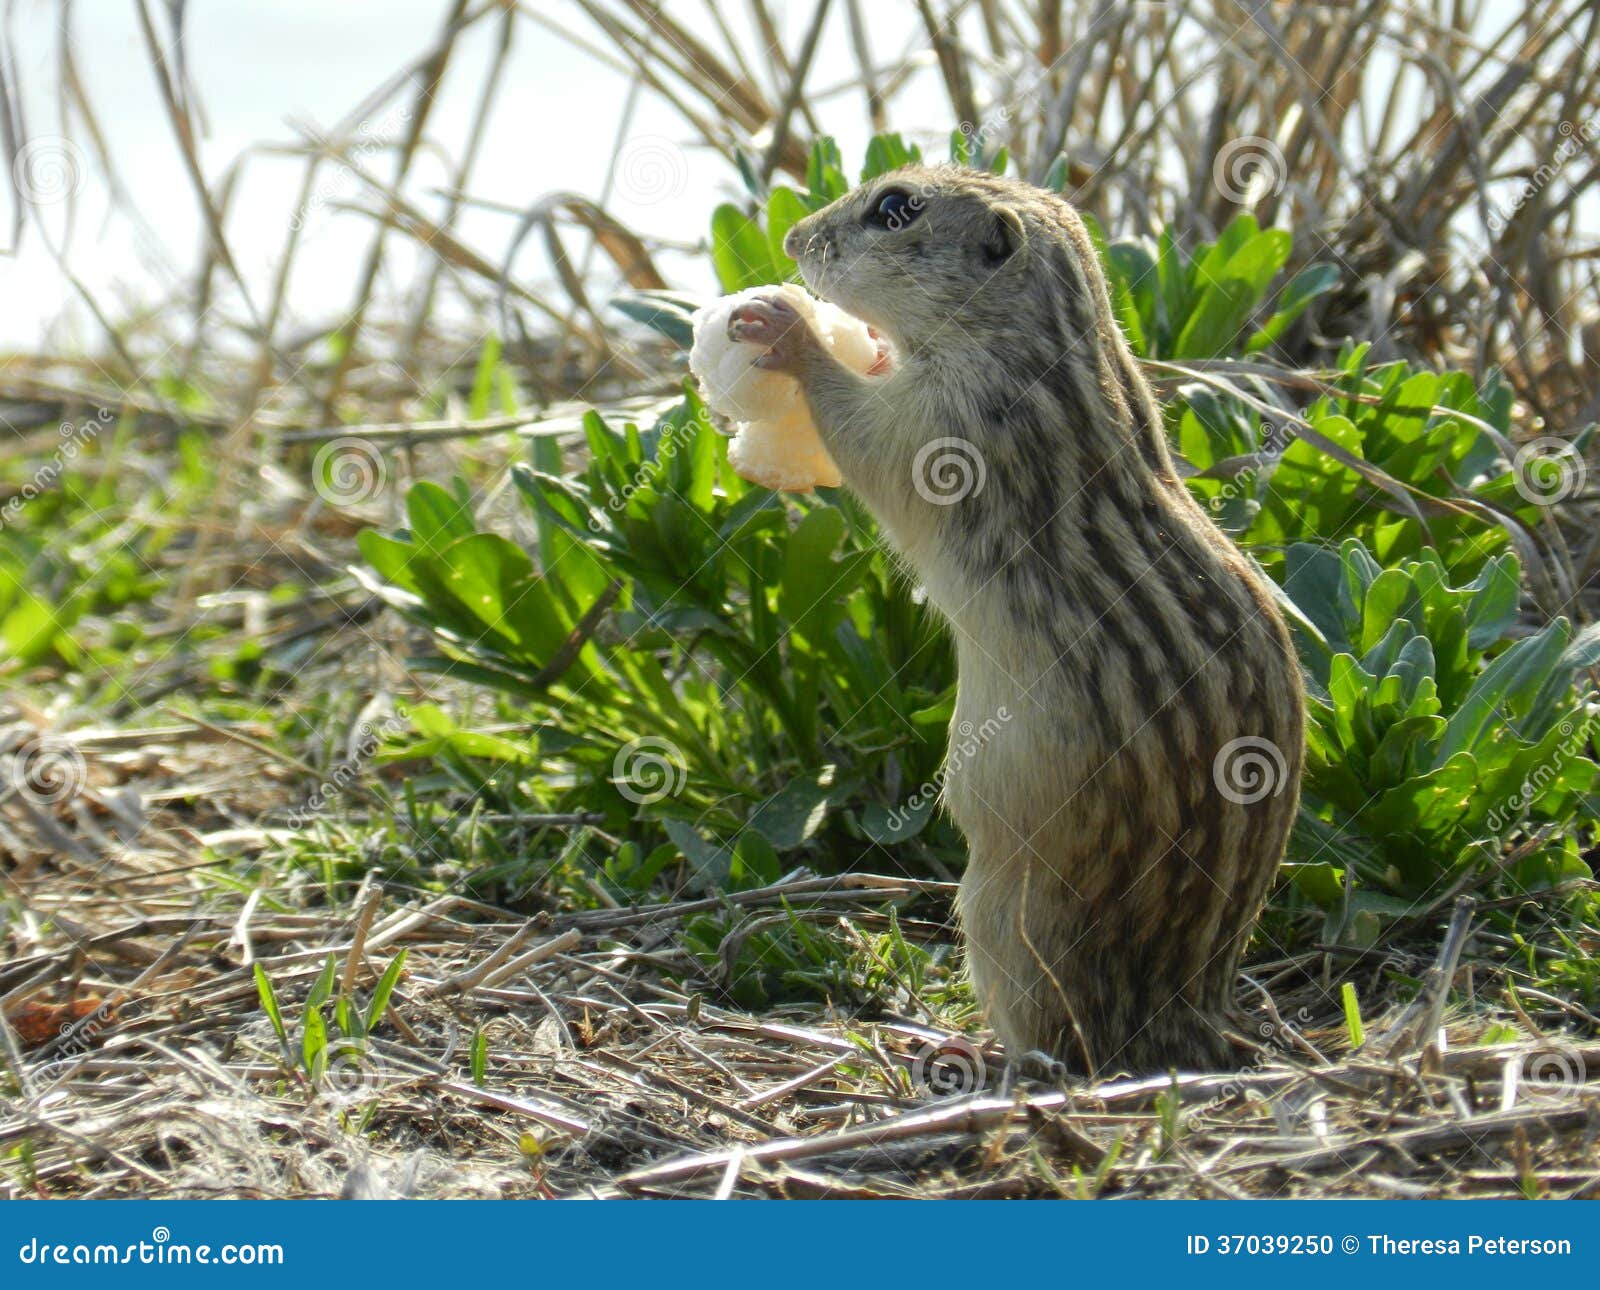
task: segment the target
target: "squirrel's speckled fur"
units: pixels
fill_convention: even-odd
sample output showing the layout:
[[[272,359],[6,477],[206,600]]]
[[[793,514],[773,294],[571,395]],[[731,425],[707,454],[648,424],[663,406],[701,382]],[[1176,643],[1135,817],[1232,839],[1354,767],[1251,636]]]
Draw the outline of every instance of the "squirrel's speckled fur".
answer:
[[[798,223],[785,241],[811,291],[867,321],[893,344],[891,373],[866,379],[836,364],[782,302],[758,303],[729,332],[771,346],[764,363],[799,375],[818,427],[848,486],[865,500],[954,630],[960,673],[955,721],[989,731],[982,748],[949,769],[944,797],[971,850],[958,901],[972,980],[995,1029],[1012,1051],[1043,1050],[1078,1068],[1102,1073],[1216,1065],[1229,1060],[1226,1027],[1240,953],[1279,862],[1296,808],[1303,744],[1304,690],[1287,634],[1264,579],[1192,500],[1173,468],[1157,406],[1113,317],[1093,246],[1080,218],[1061,198],[1016,181],[959,167],[908,167],[875,180]],[[1247,804],[1219,790],[1219,757],[1237,739],[1267,740],[1282,757],[1269,793]],[[919,451],[935,439],[955,439],[983,483],[952,503],[914,478]],[[889,192],[908,198],[914,216],[883,227],[871,217]]]

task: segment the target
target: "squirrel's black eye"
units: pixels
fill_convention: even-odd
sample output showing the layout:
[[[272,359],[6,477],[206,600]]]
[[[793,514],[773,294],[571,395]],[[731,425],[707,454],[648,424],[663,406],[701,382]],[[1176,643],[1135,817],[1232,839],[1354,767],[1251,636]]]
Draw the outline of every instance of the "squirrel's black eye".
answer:
[[[868,215],[868,222],[878,227],[893,230],[902,229],[914,221],[922,211],[923,203],[905,192],[892,189],[881,197],[876,208]]]

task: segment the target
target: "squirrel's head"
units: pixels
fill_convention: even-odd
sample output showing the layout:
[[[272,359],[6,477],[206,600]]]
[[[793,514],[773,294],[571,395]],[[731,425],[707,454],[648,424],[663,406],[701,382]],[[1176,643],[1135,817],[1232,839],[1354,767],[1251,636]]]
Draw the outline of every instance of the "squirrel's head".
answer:
[[[811,291],[871,325],[894,346],[894,364],[928,391],[928,406],[948,403],[946,421],[982,441],[992,470],[1012,460],[1018,481],[1038,473],[1038,461],[1051,458],[1086,478],[1137,477],[1124,492],[1139,497],[1150,472],[1170,479],[1172,466],[1159,413],[1113,312],[1096,248],[1080,215],[1060,196],[1017,180],[958,166],[907,166],[874,179],[792,226],[784,243]]]
[[[810,290],[874,326],[900,350],[936,355],[971,348],[995,355],[998,346],[1019,359],[1091,340],[1096,332],[1104,291],[1092,245],[1078,215],[1061,198],[1022,182],[959,166],[907,166],[871,180],[793,226],[783,242]]]

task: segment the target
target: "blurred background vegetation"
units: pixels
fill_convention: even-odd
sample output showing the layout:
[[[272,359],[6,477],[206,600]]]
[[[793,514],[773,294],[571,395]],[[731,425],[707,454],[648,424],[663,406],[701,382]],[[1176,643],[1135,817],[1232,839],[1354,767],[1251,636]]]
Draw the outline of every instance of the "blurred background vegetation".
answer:
[[[173,907],[263,892],[282,906],[342,911],[371,872],[395,893],[452,891],[527,913],[772,890],[784,878],[860,868],[939,883],[959,875],[961,839],[933,808],[955,681],[943,631],[876,545],[871,519],[845,494],[781,500],[733,477],[719,430],[684,385],[688,311],[706,295],[790,276],[782,230],[856,181],[916,155],[988,167],[1059,190],[1094,220],[1120,321],[1158,388],[1194,494],[1282,586],[1314,693],[1305,811],[1254,960],[1285,991],[1350,970],[1382,998],[1407,989],[1453,900],[1472,895],[1488,919],[1478,943],[1498,973],[1557,999],[1596,999],[1595,583],[1600,561],[1592,433],[1600,408],[1600,6],[1591,0],[1278,3],[965,0],[544,0],[273,7],[270,16],[140,0],[116,7],[32,2],[8,11],[0,100],[9,194],[0,265],[0,666],[14,779],[0,850],[14,874],[4,916],[79,910],[94,865],[185,864],[181,885],[145,888]],[[868,944],[819,907],[712,902],[689,916],[663,963],[751,1007],[786,997],[888,1007],[914,978],[960,1021],[942,906],[906,900],[864,916]],[[250,775],[214,760],[248,750]]]

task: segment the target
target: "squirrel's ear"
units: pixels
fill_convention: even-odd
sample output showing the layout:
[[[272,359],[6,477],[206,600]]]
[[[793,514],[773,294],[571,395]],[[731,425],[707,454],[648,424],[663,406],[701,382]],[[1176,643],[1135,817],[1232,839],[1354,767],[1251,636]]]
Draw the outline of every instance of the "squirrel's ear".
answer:
[[[991,226],[984,244],[985,255],[995,264],[1010,259],[1024,248],[1027,240],[1026,228],[1020,214],[1008,204],[997,204],[991,210]]]

